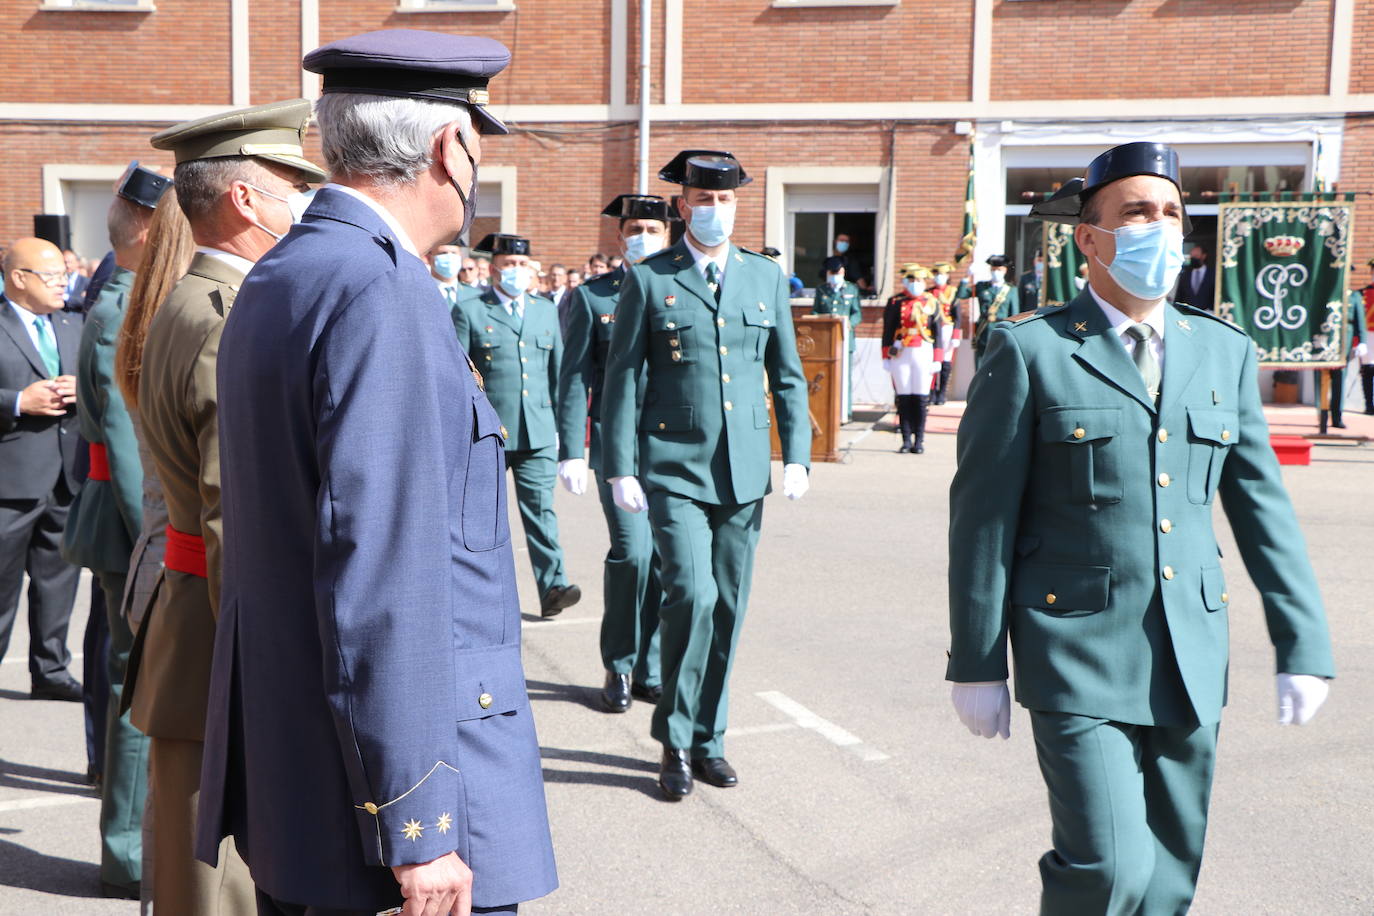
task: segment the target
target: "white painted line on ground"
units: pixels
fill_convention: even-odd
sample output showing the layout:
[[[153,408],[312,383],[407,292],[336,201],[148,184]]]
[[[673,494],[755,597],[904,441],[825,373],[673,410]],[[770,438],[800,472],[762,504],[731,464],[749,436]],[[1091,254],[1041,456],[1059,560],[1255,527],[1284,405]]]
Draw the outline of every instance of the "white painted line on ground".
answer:
[[[774,707],[794,721],[797,726],[817,732],[831,742],[856,754],[865,761],[878,761],[889,759],[889,755],[873,747],[864,744],[861,739],[834,723],[822,718],[782,693],[777,691],[756,692],[757,696]]]
[[[96,796],[62,795],[0,801],[0,813],[12,811],[64,806],[99,800]]]
[[[0,664],[8,665],[11,664],[27,664],[28,659],[26,652],[20,652],[14,656],[4,659]],[[83,659],[84,653],[72,653],[72,661],[79,661]]]
[[[796,722],[783,722],[752,726],[747,726],[727,728],[726,737],[737,737],[791,730],[800,727]]]
[[[521,625],[523,630],[534,630],[559,626],[595,624],[600,623],[600,619],[595,617],[586,617],[582,618],[552,619],[535,621],[523,620]]]

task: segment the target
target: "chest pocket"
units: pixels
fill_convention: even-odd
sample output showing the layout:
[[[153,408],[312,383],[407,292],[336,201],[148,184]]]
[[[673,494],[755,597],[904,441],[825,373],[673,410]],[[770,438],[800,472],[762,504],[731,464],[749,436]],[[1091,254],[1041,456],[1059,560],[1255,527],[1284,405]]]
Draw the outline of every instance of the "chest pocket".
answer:
[[[492,550],[509,542],[510,538],[506,500],[504,446],[503,429],[497,414],[484,395],[478,394],[473,397],[473,430],[465,480],[462,513],[463,540],[468,550],[477,551]]]
[[[1237,410],[1222,408],[1191,408],[1187,410],[1189,424],[1188,499],[1195,504],[1203,505],[1212,503],[1230,447],[1239,442],[1238,415]]]
[[[756,360],[762,361],[766,353],[768,344],[777,325],[777,314],[772,306],[762,301],[751,304],[746,304],[743,310],[743,321],[746,327],[746,352],[751,352]]]
[[[484,333],[476,342],[475,355],[482,361],[480,365],[484,371],[488,371],[491,367],[494,356],[501,346],[500,340],[490,333]]]
[[[649,316],[651,339],[651,356],[655,361],[670,365],[690,365],[696,362],[697,354],[692,329],[693,324],[690,313],[676,313],[671,311],[651,312]]]
[[[544,331],[534,339],[534,347],[545,361],[549,359],[554,346],[554,340],[551,331]]]
[[[1108,504],[1120,502],[1123,492],[1120,455],[1121,409],[1113,407],[1055,407],[1043,411],[1039,418],[1039,437],[1053,485],[1067,489],[1069,501],[1078,504]]]

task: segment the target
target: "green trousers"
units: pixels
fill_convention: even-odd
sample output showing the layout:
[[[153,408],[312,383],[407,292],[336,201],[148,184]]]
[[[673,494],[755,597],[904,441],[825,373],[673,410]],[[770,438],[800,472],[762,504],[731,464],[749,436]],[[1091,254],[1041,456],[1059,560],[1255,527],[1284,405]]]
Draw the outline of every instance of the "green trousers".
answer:
[[[1217,725],[1182,727],[1137,726],[1069,714],[1031,711],[1031,719],[1040,767],[1049,792],[1053,849],[1040,858],[1042,916],[1097,914],[1104,916],[1175,916],[1186,913],[1193,897],[1202,857],[1217,738]]]
[[[655,546],[660,558],[663,595],[660,617],[663,693],[652,718],[651,735],[666,747],[689,749],[693,758],[723,757],[723,738],[727,727],[728,681],[748,599],[762,515],[762,500],[736,505],[712,505],[657,489],[648,494],[649,514]]]
[[[119,715],[126,670],[134,638],[128,622],[121,614],[126,578],[122,573],[97,572],[96,576],[104,594],[110,636],[108,666],[110,688],[106,724],[106,738],[100,820],[102,847],[100,875],[103,882],[128,888],[140,882],[142,875],[142,826],[147,788],[148,738],[131,724],[129,714]]]
[[[553,509],[554,488],[557,474],[556,446],[549,446],[542,449],[506,452],[506,460],[514,478],[516,498],[540,598],[553,587],[568,584],[564,569],[556,516]]]
[[[642,513],[634,514],[626,512],[615,505],[610,484],[597,473],[597,490],[608,527],[610,546],[605,560],[603,581],[604,607],[600,638],[601,655],[606,671],[631,675],[634,682],[647,687],[660,685],[659,611],[661,600],[658,557],[654,550],[649,519]]]

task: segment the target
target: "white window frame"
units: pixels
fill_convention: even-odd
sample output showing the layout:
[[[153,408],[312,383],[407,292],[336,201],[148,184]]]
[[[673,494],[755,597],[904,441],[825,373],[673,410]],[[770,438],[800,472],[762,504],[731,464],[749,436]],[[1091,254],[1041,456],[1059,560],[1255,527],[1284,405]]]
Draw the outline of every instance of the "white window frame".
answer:
[[[108,165],[45,163],[42,167],[42,198],[44,214],[67,214],[64,184],[70,181],[109,181],[112,195],[114,182],[122,176],[129,164]]]
[[[891,7],[900,5],[900,0],[772,0],[771,7],[777,9],[830,7]]]
[[[517,9],[514,0],[397,0],[396,13],[455,13],[478,12],[511,12]]]
[[[787,252],[787,240],[790,233],[790,222],[786,202],[788,185],[807,185],[812,186],[869,185],[877,187],[878,207],[875,228],[875,255],[873,269],[874,297],[880,299],[889,295],[893,282],[891,276],[895,242],[889,225],[892,217],[894,184],[891,169],[883,166],[809,166],[787,167],[771,166],[766,169],[765,186],[765,245]],[[787,270],[793,269],[788,251]]]
[[[39,12],[74,12],[78,11],[147,13],[157,11],[153,0],[135,0],[135,2],[114,2],[114,0],[42,0],[39,8]]]
[[[517,191],[517,166],[483,165],[478,170],[478,186],[495,184],[500,187],[501,202],[500,215],[500,232],[505,233],[513,233],[517,231],[518,220]]]

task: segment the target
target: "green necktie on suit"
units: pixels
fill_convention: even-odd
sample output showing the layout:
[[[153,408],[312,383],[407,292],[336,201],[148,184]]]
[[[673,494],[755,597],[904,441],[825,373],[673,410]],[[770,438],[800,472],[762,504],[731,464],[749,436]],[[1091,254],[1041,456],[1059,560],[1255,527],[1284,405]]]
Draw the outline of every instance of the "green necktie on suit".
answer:
[[[1155,332],[1151,326],[1141,323],[1136,323],[1127,328],[1126,332],[1136,340],[1133,356],[1134,363],[1144,379],[1147,390],[1153,399],[1158,400],[1161,375],[1161,370],[1153,349],[1149,343]]]
[[[39,316],[35,322],[35,327],[37,334],[37,348],[51,378],[60,375],[60,359],[51,327],[47,316]]]
[[[716,303],[719,304],[721,298],[720,285],[720,279],[721,271],[719,265],[714,261],[709,261],[706,270],[707,284],[714,296]]]

